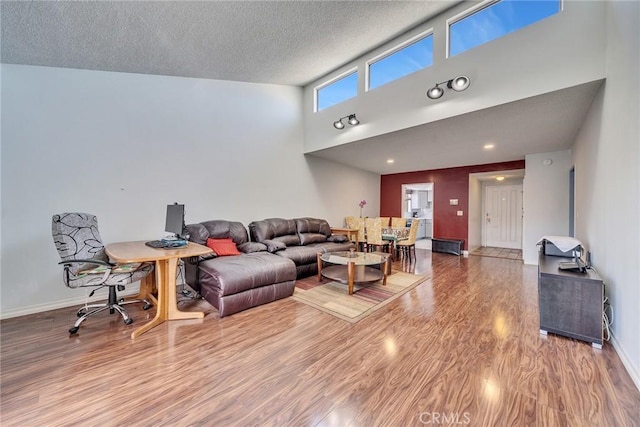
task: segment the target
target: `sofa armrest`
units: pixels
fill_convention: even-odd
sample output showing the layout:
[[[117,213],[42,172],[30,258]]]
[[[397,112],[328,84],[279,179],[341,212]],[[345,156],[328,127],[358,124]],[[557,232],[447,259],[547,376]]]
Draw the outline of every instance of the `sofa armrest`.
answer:
[[[240,252],[246,253],[250,253],[266,251],[268,250],[267,246],[265,244],[257,242],[246,242],[244,243],[237,246],[237,247]]]
[[[264,240],[263,242],[266,246],[268,252],[273,253],[287,248],[287,246],[284,242],[277,240]]]

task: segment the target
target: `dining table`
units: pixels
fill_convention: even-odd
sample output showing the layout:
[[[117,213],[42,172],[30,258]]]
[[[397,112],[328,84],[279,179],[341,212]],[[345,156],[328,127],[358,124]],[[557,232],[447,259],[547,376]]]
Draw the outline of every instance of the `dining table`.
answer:
[[[391,253],[393,258],[395,256],[397,243],[409,239],[410,227],[400,227],[396,228],[390,227],[386,227],[382,229],[382,238],[383,240],[391,242]]]

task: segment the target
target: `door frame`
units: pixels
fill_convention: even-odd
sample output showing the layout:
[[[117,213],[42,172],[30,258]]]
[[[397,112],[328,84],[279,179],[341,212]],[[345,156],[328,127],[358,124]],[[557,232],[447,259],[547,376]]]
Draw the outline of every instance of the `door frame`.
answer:
[[[492,187],[506,187],[511,186],[520,188],[520,212],[515,211],[515,216],[520,215],[520,239],[518,248],[506,248],[509,249],[518,249],[522,250],[523,244],[524,223],[523,210],[523,193],[524,187],[522,182],[515,183],[513,182],[503,182],[500,184],[496,184],[492,182],[485,182],[482,186],[482,207],[481,230],[481,241],[483,247],[487,247],[487,227],[485,218],[487,213],[487,197],[488,189]]]

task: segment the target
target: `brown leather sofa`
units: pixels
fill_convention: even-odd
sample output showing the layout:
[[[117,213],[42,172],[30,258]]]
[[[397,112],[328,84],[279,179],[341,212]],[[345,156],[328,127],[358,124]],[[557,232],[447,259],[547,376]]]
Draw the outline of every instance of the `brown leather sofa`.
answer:
[[[297,278],[306,277],[317,273],[317,252],[326,252],[347,251],[356,247],[353,243],[347,240],[346,236],[338,235],[332,235],[331,228],[326,220],[314,218],[299,218],[293,219],[271,218],[250,223],[248,227],[252,242],[262,243],[267,246],[268,251],[283,258],[289,259],[295,263],[297,274]]]
[[[218,309],[220,318],[246,309],[287,297],[293,294],[296,276],[296,266],[292,260],[268,252],[266,245],[249,241],[245,227],[239,222],[213,220],[186,226],[191,241],[201,244],[206,244],[208,238],[220,239],[231,238],[241,253],[240,255],[224,256],[217,257],[213,255],[191,258],[185,264],[185,276],[187,284],[202,295],[208,302]]]

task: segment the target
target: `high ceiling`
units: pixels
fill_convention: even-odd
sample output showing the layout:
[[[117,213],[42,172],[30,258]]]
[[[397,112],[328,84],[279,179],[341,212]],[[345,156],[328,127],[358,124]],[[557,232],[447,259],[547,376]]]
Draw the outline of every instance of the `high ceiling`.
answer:
[[[434,122],[314,152],[313,155],[375,173],[384,174],[503,162],[523,159],[527,154],[531,154],[569,149],[602,82],[592,82]],[[493,144],[494,148],[487,150],[483,149],[485,144]],[[387,163],[387,159],[393,159],[393,163]]]
[[[94,1],[6,1],[1,2],[1,61],[5,63],[216,79],[303,86],[460,2],[456,0],[418,1]]]
[[[315,80],[457,4],[459,0],[417,1],[60,1],[3,1],[1,5],[1,61],[5,63],[202,78],[302,86]],[[568,149],[601,83],[594,82],[488,109],[347,144],[313,153],[317,156],[376,173],[384,174],[523,159],[527,154]],[[497,147],[491,151],[483,151],[481,146],[492,141]]]

